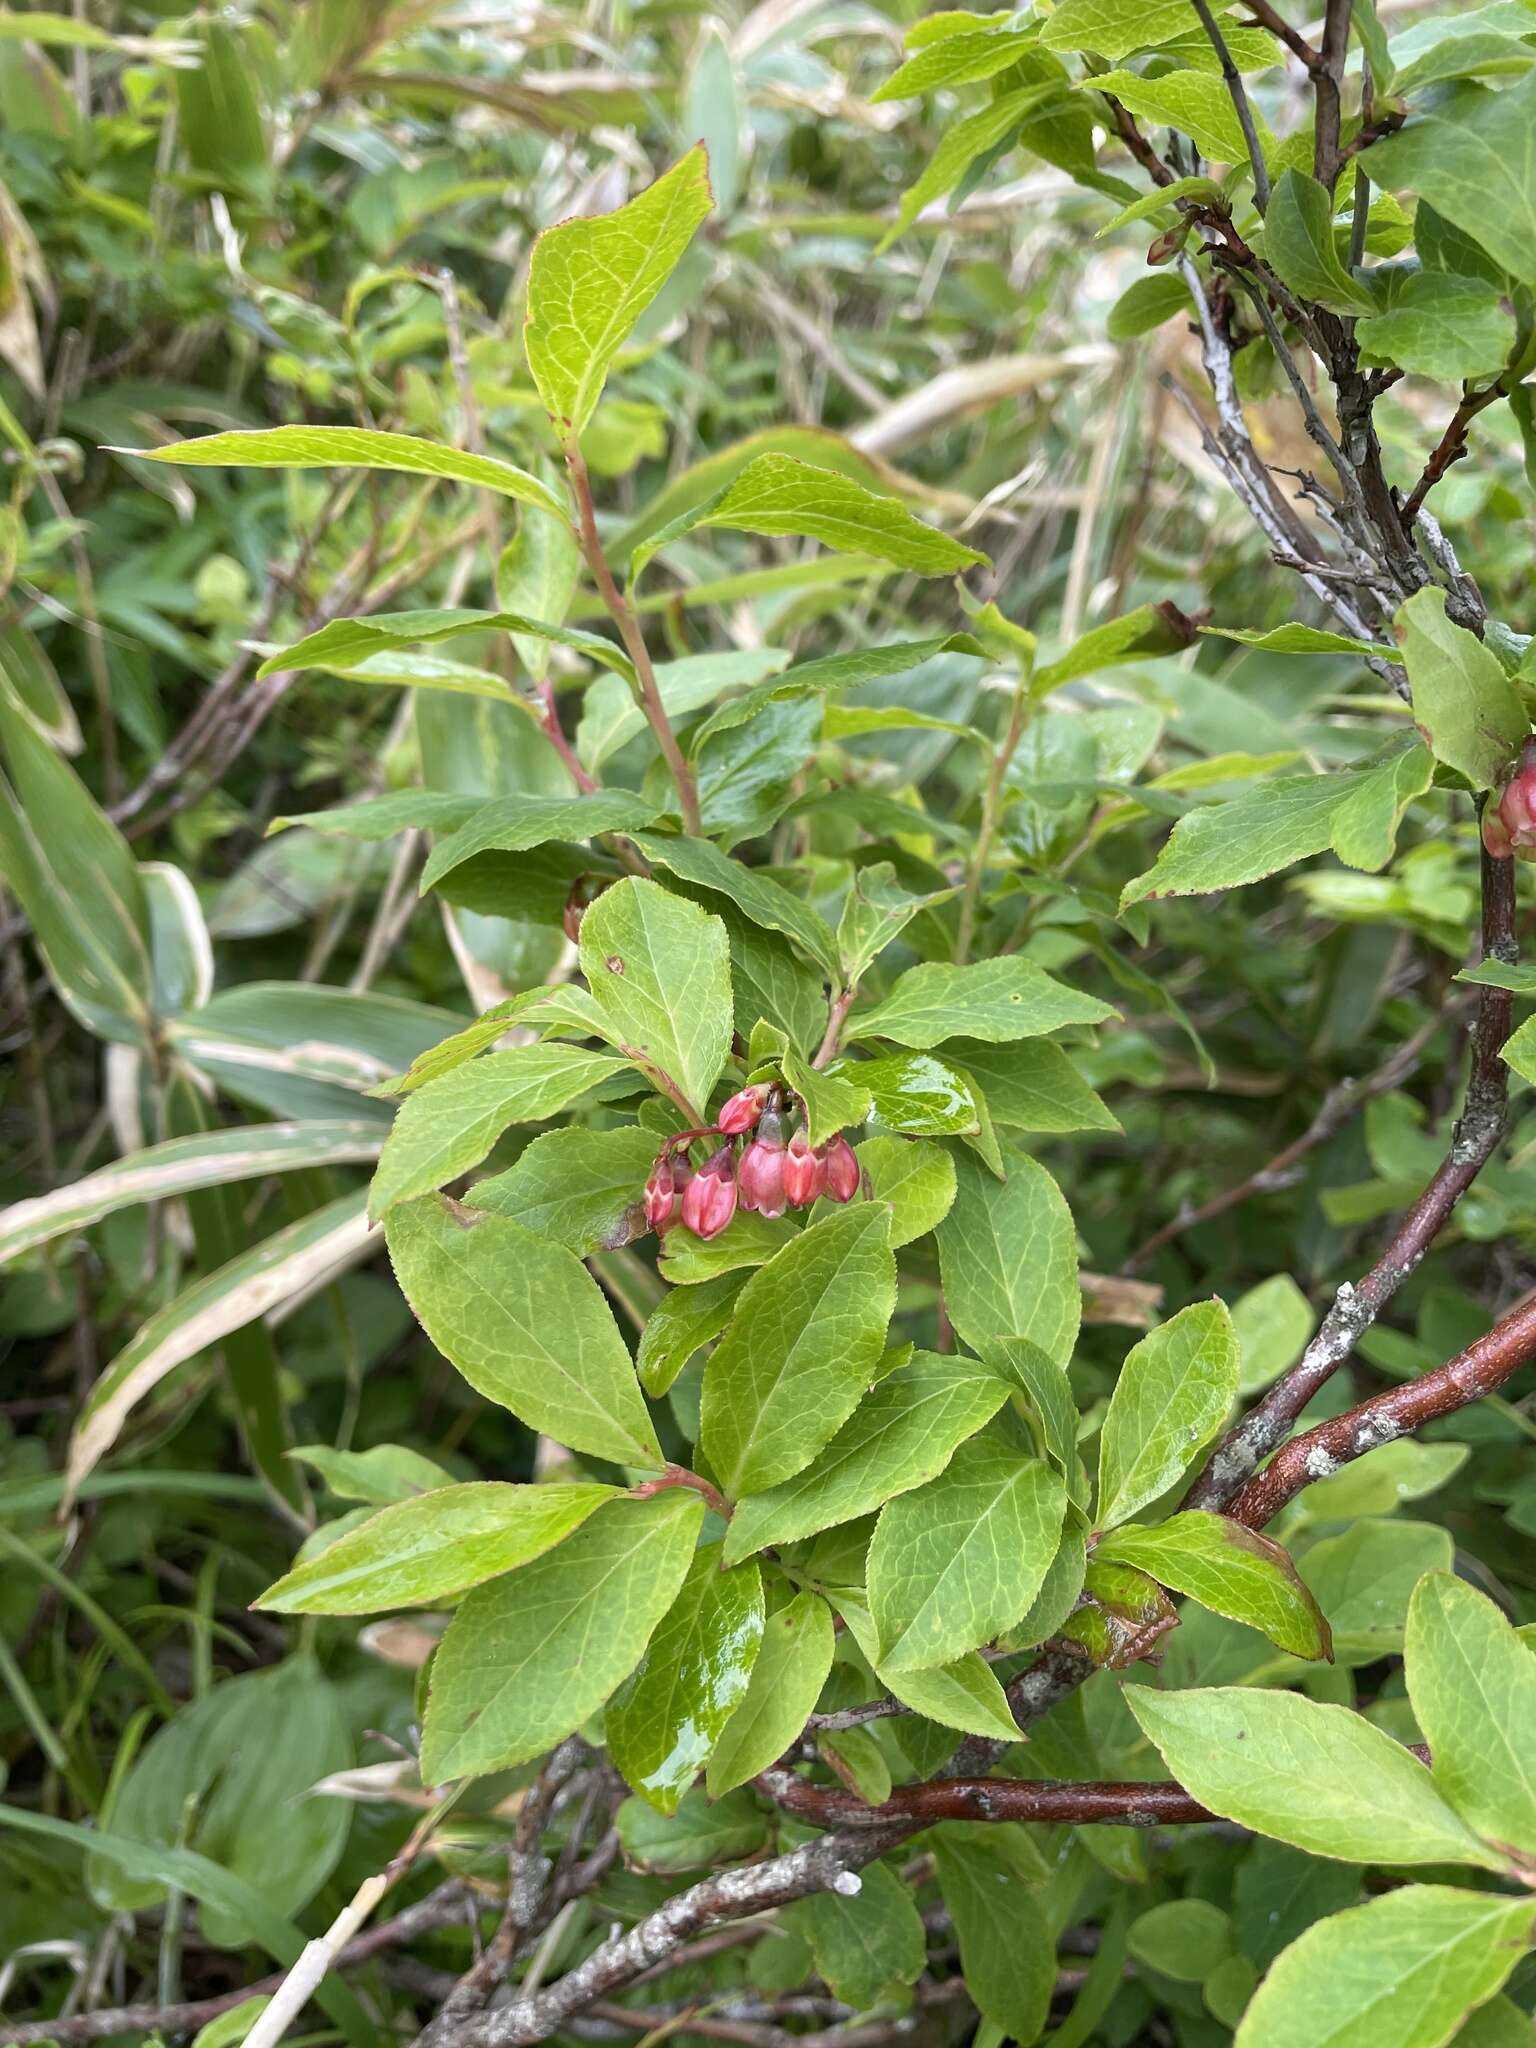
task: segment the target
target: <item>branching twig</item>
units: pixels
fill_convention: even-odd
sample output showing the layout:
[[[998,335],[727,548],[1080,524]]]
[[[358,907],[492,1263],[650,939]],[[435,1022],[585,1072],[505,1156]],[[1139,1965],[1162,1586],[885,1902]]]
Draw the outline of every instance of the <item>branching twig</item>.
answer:
[[[1254,180],[1255,204],[1261,216],[1267,211],[1270,195],[1270,183],[1261,144],[1242,78],[1219,26],[1206,0],[1193,0],[1195,11],[1218,59],[1224,81],[1247,146]]]

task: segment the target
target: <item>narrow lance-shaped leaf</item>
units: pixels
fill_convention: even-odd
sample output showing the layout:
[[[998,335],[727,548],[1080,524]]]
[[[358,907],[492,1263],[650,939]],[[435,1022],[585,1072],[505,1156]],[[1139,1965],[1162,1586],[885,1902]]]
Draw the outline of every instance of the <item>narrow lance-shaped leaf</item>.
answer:
[[[328,468],[372,468],[427,476],[472,485],[538,505],[562,518],[569,515],[556,497],[535,477],[504,460],[404,435],[351,427],[323,426],[287,426],[261,430],[226,432],[150,449],[118,449],[107,451],[180,466],[222,466],[297,469]]]
[[[746,1693],[717,1740],[705,1772],[709,1795],[713,1800],[744,1783],[776,1761],[803,1730],[830,1670],[834,1648],[833,1618],[826,1601],[813,1592],[801,1592],[767,1619]]]
[[[915,517],[897,498],[881,496],[844,474],[781,453],[758,456],[715,501],[688,521],[691,526],[718,526],[768,536],[809,537],[841,552],[869,555],[924,576],[946,575],[988,560],[984,554],[941,533]]]
[[[559,1542],[616,1493],[614,1488],[595,1484],[519,1485],[475,1482],[448,1486],[385,1507],[276,1582],[256,1604],[275,1612],[305,1614],[361,1614],[439,1603],[535,1558]]]
[[[505,1217],[469,1210],[435,1195],[393,1208],[385,1225],[389,1251],[402,1290],[431,1340],[479,1393],[506,1406],[529,1426],[577,1452],[657,1469],[664,1461],[623,1339],[602,1292],[576,1256]]]
[[[698,144],[634,200],[606,216],[570,219],[544,231],[535,242],[529,270],[525,340],[529,366],[550,417],[564,440],[575,442],[590,421],[611,365],[640,317],[672,273],[712,205],[705,149]]]

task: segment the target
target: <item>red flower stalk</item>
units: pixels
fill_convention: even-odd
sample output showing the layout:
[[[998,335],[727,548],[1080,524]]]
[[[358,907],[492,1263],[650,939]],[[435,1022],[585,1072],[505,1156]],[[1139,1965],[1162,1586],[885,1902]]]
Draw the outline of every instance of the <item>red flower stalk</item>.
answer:
[[[738,1173],[742,1206],[770,1218],[781,1216],[786,1205],[785,1176],[785,1145],[782,1120],[775,1112],[767,1111],[760,1118],[756,1136],[743,1155]]]
[[[1484,808],[1482,820],[1483,840],[1489,852],[1499,858],[1513,857],[1536,862],[1536,736],[1526,740],[1512,775],[1499,794],[1496,803],[1491,796]]]
[[[732,1095],[721,1108],[718,1118],[718,1129],[726,1135],[740,1135],[756,1126],[762,1113],[769,1091],[765,1084],[745,1088]]]
[[[826,1193],[838,1203],[848,1203],[860,1189],[861,1173],[855,1153],[841,1134],[831,1140],[823,1150],[826,1163]]]
[[[682,1220],[685,1226],[701,1239],[708,1240],[720,1234],[729,1223],[737,1207],[738,1191],[734,1162],[734,1146],[728,1143],[719,1148],[689,1181],[682,1199]]]
[[[783,1167],[783,1186],[788,1205],[797,1208],[810,1204],[825,1190],[827,1167],[824,1151],[810,1149],[806,1127],[802,1125],[795,1131],[786,1150]]]

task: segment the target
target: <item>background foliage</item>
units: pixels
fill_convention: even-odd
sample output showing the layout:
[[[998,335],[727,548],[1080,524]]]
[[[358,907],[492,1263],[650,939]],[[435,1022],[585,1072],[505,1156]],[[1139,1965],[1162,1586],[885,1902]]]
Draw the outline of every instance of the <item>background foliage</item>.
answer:
[[[1528,732],[1533,13],[1517,0],[1460,13],[1333,7],[1320,25],[1123,0],[977,18],[778,0],[715,17],[679,4],[572,10],[327,1],[191,17],[115,7],[0,15],[0,914],[4,951],[0,1671],[0,2040],[244,2036],[283,1971],[325,1930],[338,1965],[268,2029],[356,2042],[653,2038],[1211,2043],[1528,2041],[1536,1669],[1516,1628],[1536,1621],[1530,1303],[1536,1160],[1519,963],[1511,863],[1477,829]],[[745,1082],[783,1080],[821,1138],[851,1132],[870,1190],[797,1226],[741,1213],[710,1242],[646,1232],[640,1195],[660,1144]],[[384,444],[249,443],[151,460],[185,438],[287,426],[416,436],[413,470],[338,465]],[[665,172],[678,206],[576,246],[533,238],[568,215],[607,216]],[[587,560],[563,518],[572,416],[594,512]],[[636,642],[678,735],[675,761],[630,691]],[[843,1427],[880,1439],[851,1480],[824,1446]],[[1269,1432],[1199,1455],[1268,1390]],[[617,638],[597,562],[638,594]],[[627,276],[638,321],[591,342]],[[1297,1420],[1319,1435],[1246,1477]]]

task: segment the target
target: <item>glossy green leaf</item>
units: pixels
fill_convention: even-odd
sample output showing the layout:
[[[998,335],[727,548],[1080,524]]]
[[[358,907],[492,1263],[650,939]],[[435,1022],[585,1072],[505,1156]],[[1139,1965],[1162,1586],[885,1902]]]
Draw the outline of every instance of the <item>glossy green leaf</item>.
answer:
[[[733,1026],[728,939],[722,924],[695,904],[649,881],[627,878],[603,894],[583,916],[580,939],[581,968],[592,994],[624,1050],[665,1072],[693,1105],[704,1106],[728,1056]]]
[[[978,26],[974,31],[948,36],[915,52],[872,96],[872,104],[916,98],[938,89],[987,79],[1011,65],[1035,40],[1033,31]]]
[[[905,1366],[881,1379],[821,1452],[802,1470],[773,1488],[746,1496],[738,1505],[724,1542],[727,1561],[853,1520],[937,1476],[959,1445],[985,1425],[1007,1397],[1004,1383],[969,1360],[918,1351]]]
[[[1061,1476],[1042,1461],[1024,1457],[1005,1437],[981,1436],[960,1445],[939,1477],[887,1504],[869,1546],[869,1603],[880,1643],[882,1668],[898,1671],[938,1666],[994,1639],[1027,1610],[1055,1554],[1067,1504]]]
[[[788,1216],[772,1219],[738,1209],[723,1233],[709,1241],[699,1240],[681,1228],[668,1231],[659,1265],[662,1277],[675,1286],[692,1287],[715,1280],[721,1276],[761,1267],[800,1238],[801,1230]]]
[[[856,1064],[846,1065],[834,1074],[815,1067],[792,1046],[781,1063],[784,1082],[805,1106],[808,1142],[818,1147],[845,1129],[862,1124],[870,1113],[872,1097]]]
[[[1447,1572],[1433,1572],[1420,1579],[1409,1607],[1405,1645],[1405,1670],[1415,1717],[1432,1753],[1434,1781],[1467,1824],[1491,1842],[1509,1845],[1527,1859],[1536,1856],[1536,1660],[1489,1597]]]
[[[1221,1427],[1237,1394],[1240,1358],[1230,1313],[1219,1299],[1192,1304],[1138,1342],[1124,1360],[1101,1431],[1097,1523],[1105,1529],[1124,1521],[1168,1490],[1190,1467]]]
[[[451,1486],[386,1507],[274,1584],[256,1605],[285,1614],[358,1614],[439,1603],[542,1555],[587,1519],[615,1490],[602,1485],[562,1484],[525,1486],[486,1482]]]
[[[1491,786],[1514,757],[1530,726],[1517,689],[1497,659],[1472,633],[1446,617],[1444,590],[1430,585],[1413,596],[1397,612],[1395,622],[1412,692],[1414,715],[1437,760],[1465,775],[1475,789]]]
[[[1379,1864],[1466,1863],[1496,1868],[1499,1860],[1475,1838],[1440,1794],[1428,1770],[1411,1753],[1353,1711],[1288,1693],[1236,1687],[1160,1692],[1144,1686],[1128,1686],[1122,1696],[1176,1780],[1212,1811],[1313,1854]]]
[[[878,256],[911,225],[927,207],[950,193],[977,159],[1002,146],[1019,132],[1026,117],[1054,88],[1042,84],[1004,95],[946,130],[917,179],[904,192],[895,220],[875,248]]]
[[[876,1119],[889,1129],[917,1136],[939,1136],[977,1133],[981,1128],[981,1116],[974,1092],[967,1078],[929,1052],[901,1051],[875,1059],[836,1061],[830,1072],[855,1078],[868,1094]]]
[[[854,1038],[885,1038],[924,1050],[960,1036],[996,1043],[1037,1037],[1069,1025],[1091,1025],[1114,1018],[1114,1009],[1059,982],[1033,963],[1011,956],[961,967],[933,961],[908,970],[874,1009],[853,1012],[847,1034]]]
[[[1096,1559],[1130,1564],[1215,1612],[1255,1628],[1292,1655],[1316,1660],[1331,1654],[1330,1632],[1313,1594],[1300,1579],[1284,1547],[1218,1514],[1189,1510],[1155,1527],[1127,1526],[1110,1531],[1096,1549]]]
[[[1035,1160],[1019,1152],[1007,1153],[1007,1181],[998,1182],[972,1153],[954,1148],[957,1189],[954,1204],[936,1227],[946,1307],[955,1331],[978,1351],[995,1337],[1026,1337],[1060,1365],[1070,1358],[1081,1320],[1076,1233],[1069,1210],[1054,1180]]]
[[[946,1042],[945,1057],[983,1090],[986,1106],[995,1123],[1015,1129],[1051,1134],[1090,1130],[1117,1132],[1122,1127],[1097,1092],[1085,1081],[1068,1053],[1056,1043],[1044,1038],[999,1045],[957,1037]]]
[[[370,1214],[377,1219],[401,1202],[438,1189],[480,1163],[506,1129],[517,1123],[543,1121],[625,1068],[622,1060],[564,1044],[528,1044],[484,1055],[435,1078],[406,1097],[388,1134],[369,1194]]]
[[[723,1728],[745,1698],[764,1632],[764,1601],[759,1567],[752,1559],[729,1570],[723,1568],[720,1544],[709,1544],[697,1550],[677,1600],[656,1629],[645,1657],[611,1702],[605,1716],[605,1733],[611,1760],[635,1791],[663,1813],[674,1813],[685,1791],[707,1764]]]
[[[520,1569],[475,1590],[460,1604],[433,1661],[422,1745],[422,1773],[431,1784],[500,1770],[541,1754],[583,1723],[636,1667],[653,1632],[676,1598],[689,1570],[704,1509],[697,1494],[673,1488],[649,1498],[610,1500],[567,1540]]]
[[[430,1339],[478,1392],[510,1409],[523,1422],[576,1452],[655,1469],[664,1462],[622,1336],[600,1288],[573,1254],[507,1218],[463,1208],[437,1195],[395,1206],[386,1222],[386,1238],[399,1285]]]
[[[411,436],[350,427],[304,425],[221,433],[149,449],[113,450],[143,460],[190,466],[272,467],[285,469],[360,468],[392,470],[467,484],[537,505],[561,518],[568,516],[557,498],[532,475],[499,458],[443,446]]]
[[[809,1227],[749,1280],[738,1298],[732,1321],[707,1364],[704,1380],[701,1445],[729,1498],[763,1491],[805,1468],[853,1412],[878,1363],[895,1303],[895,1264],[889,1246],[889,1216],[882,1204],[856,1203]]]
[[[557,1130],[536,1138],[506,1172],[478,1181],[472,1191],[473,1206],[512,1218],[526,1228],[583,1256],[625,1244],[644,1231],[642,1192],[659,1145],[655,1134],[637,1126],[601,1131],[573,1128]]]
[[[1536,1915],[1530,1901],[1436,1885],[1409,1885],[1313,1924],[1276,1960],[1249,2005],[1235,2038],[1239,2048],[1350,2048],[1367,2041],[1375,2048],[1438,2048],[1454,2036],[1468,2013],[1497,1993],[1536,1936]]]
[[[776,1762],[803,1730],[829,1672],[835,1645],[831,1609],[818,1594],[803,1591],[767,1618],[746,1694],[718,1737],[705,1771],[709,1797],[717,1799]]]
[[[637,322],[675,268],[713,204],[704,149],[698,145],[628,204],[604,216],[572,218],[545,230],[536,240],[530,263],[524,336],[529,366],[547,410],[563,440],[576,440],[588,426],[612,364]]]

